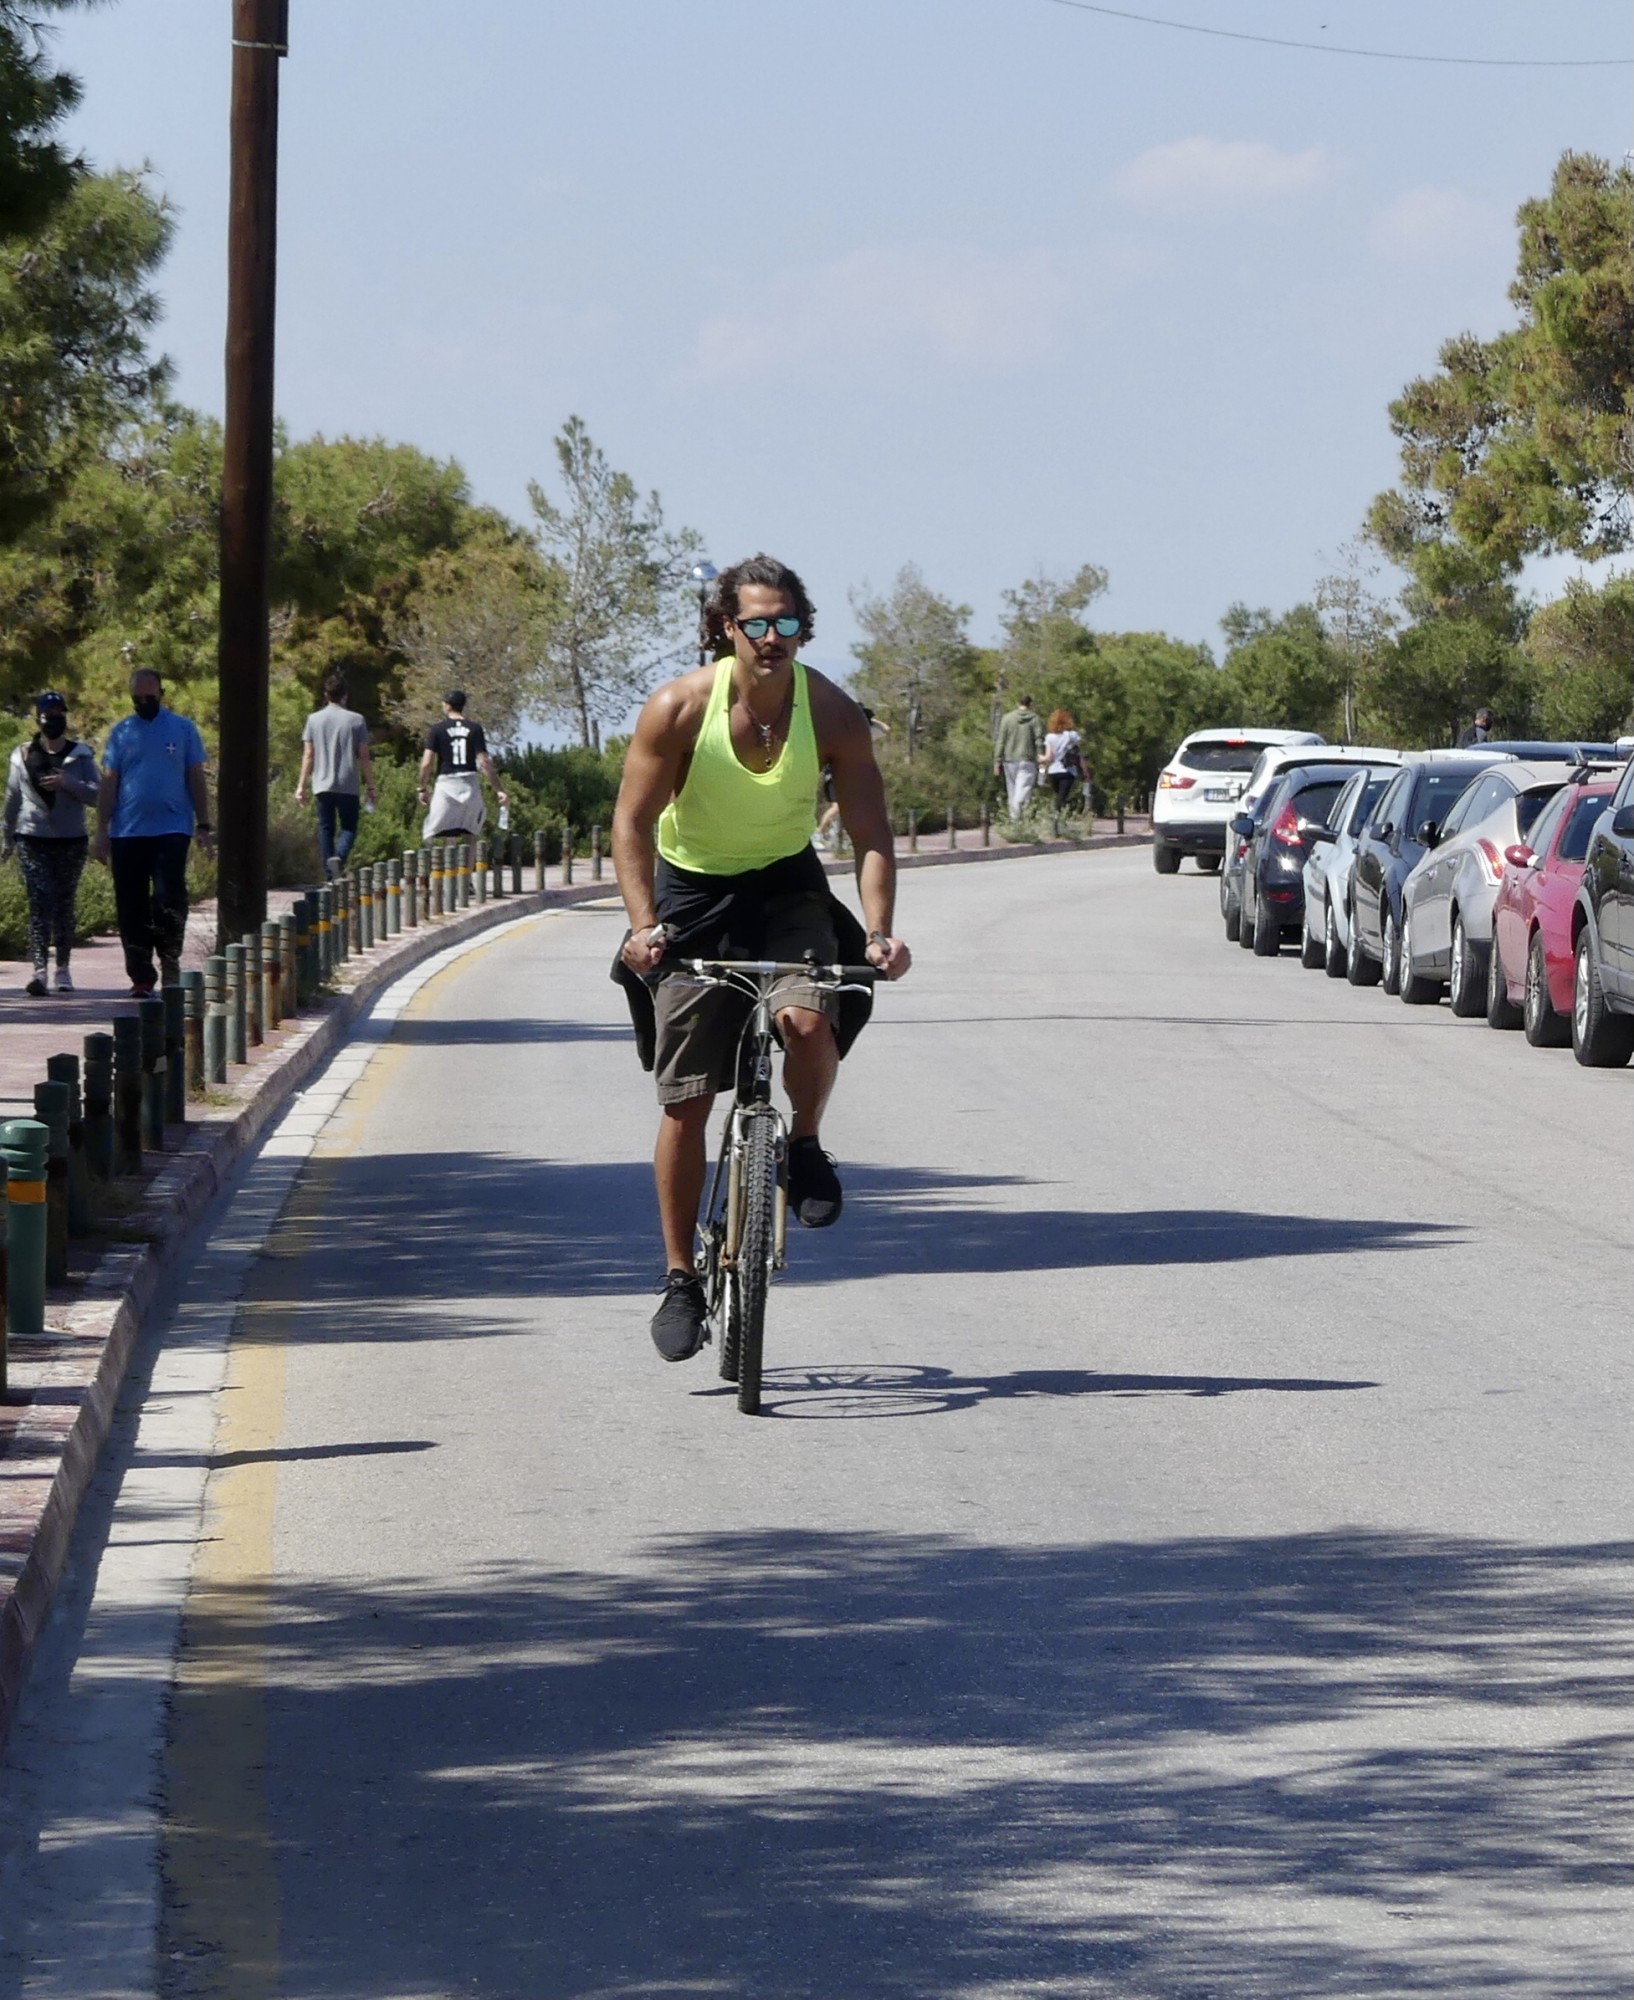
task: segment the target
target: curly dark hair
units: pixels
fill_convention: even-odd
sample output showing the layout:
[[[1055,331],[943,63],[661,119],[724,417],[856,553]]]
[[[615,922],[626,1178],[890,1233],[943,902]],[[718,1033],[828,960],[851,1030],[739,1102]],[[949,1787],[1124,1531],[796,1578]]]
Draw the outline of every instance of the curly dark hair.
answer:
[[[740,589],[747,584],[782,591],[790,597],[801,622],[800,642],[811,639],[815,621],[815,608],[799,575],[783,562],[761,552],[720,572],[704,609],[701,639],[704,647],[716,661],[731,655],[734,649],[726,630],[727,619],[737,619]]]

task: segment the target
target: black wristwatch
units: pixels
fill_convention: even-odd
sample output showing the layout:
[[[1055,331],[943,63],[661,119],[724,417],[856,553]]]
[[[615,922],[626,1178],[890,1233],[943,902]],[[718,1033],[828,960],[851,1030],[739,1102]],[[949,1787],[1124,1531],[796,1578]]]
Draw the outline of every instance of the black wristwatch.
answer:
[[[871,945],[875,943],[888,944],[891,940],[891,933],[880,930],[873,930],[868,933],[867,943]]]

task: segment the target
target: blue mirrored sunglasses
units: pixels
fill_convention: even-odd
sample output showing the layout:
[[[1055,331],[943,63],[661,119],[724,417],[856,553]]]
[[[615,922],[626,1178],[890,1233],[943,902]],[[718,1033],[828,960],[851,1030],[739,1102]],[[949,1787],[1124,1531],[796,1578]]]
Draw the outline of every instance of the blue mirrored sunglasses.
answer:
[[[766,636],[768,631],[774,628],[779,637],[787,639],[797,637],[803,628],[801,618],[793,616],[783,616],[775,619],[756,617],[735,620],[737,628],[750,640],[759,640]]]

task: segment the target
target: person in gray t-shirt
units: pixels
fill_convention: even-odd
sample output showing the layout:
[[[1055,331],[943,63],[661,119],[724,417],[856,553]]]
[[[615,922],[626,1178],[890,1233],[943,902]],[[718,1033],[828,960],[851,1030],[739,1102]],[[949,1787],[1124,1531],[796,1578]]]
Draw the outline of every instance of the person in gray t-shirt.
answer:
[[[321,859],[326,876],[341,873],[356,837],[360,810],[360,784],[372,808],[376,798],[367,726],[362,716],[346,707],[348,688],[342,675],[331,673],[324,682],[325,707],[308,716],[303,732],[302,764],[295,792],[297,804],[304,804],[309,784],[316,801]]]

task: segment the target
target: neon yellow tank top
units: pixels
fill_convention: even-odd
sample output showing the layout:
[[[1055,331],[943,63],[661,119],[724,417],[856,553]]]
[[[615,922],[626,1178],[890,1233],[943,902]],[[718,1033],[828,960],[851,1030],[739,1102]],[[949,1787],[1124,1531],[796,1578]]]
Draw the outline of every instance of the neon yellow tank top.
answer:
[[[802,850],[814,831],[820,769],[805,666],[795,661],[793,704],[788,735],[777,763],[766,773],[751,771],[740,762],[731,742],[730,717],[734,660],[720,661],[684,785],[659,818],[657,840],[659,855],[678,868],[710,875],[731,875],[762,868]]]

